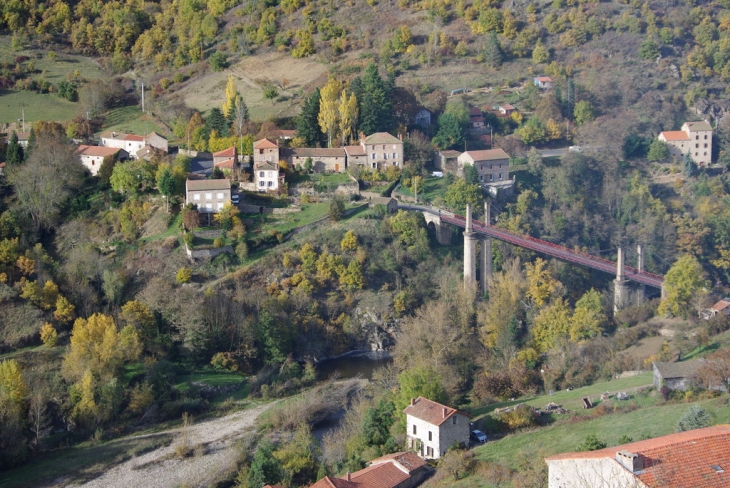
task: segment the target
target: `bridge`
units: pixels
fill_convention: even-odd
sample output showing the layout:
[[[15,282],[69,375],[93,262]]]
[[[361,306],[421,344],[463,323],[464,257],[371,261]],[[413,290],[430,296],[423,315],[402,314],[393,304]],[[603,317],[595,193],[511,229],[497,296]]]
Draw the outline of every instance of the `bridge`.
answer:
[[[399,205],[400,209],[423,212],[428,224],[433,224],[436,230],[436,237],[440,243],[445,244],[450,240],[451,231],[450,226],[465,228],[464,272],[465,286],[476,286],[476,254],[474,246],[480,239],[482,247],[482,287],[486,286],[487,280],[491,275],[492,239],[496,239],[567,262],[584,266],[615,275],[614,310],[619,310],[628,304],[630,300],[629,281],[639,284],[638,301],[644,300],[644,285],[659,289],[664,293],[663,276],[643,271],[643,254],[642,247],[638,246],[638,262],[636,268],[625,265],[623,249],[618,248],[618,262],[612,261],[532,237],[491,226],[489,203],[485,203],[485,218],[483,222],[471,218],[471,205],[467,204],[467,216],[462,216],[437,208],[413,205]]]

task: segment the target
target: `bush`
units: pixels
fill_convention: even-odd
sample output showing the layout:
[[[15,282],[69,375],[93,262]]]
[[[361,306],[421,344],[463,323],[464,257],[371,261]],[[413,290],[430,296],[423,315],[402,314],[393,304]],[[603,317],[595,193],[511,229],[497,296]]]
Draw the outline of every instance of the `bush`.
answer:
[[[230,352],[219,352],[214,355],[211,360],[211,363],[215,369],[223,371],[227,371],[232,372],[238,371],[239,367],[238,363]]]
[[[699,405],[693,405],[679,420],[676,427],[676,432],[681,432],[710,426],[711,420],[710,414]]]
[[[171,80],[167,78],[161,78],[159,82],[162,89],[165,90],[171,85]]]
[[[537,416],[534,410],[530,407],[522,406],[511,411],[504,413],[499,416],[499,420],[511,431],[533,426],[537,424]]]
[[[192,270],[187,267],[182,267],[177,271],[176,275],[176,279],[178,283],[182,284],[190,282],[192,275]]]
[[[56,344],[58,335],[56,330],[50,323],[46,322],[41,328],[40,333],[41,340],[44,344],[49,347],[54,347]]]
[[[175,83],[182,83],[184,80],[185,82],[185,77],[182,73],[178,72],[174,74],[172,80]]]
[[[219,237],[214,239],[213,246],[215,248],[221,248],[225,245],[225,241],[223,238]]]
[[[602,449],[608,446],[605,442],[599,440],[595,434],[589,434],[585,439],[581,445],[579,445],[578,450],[581,451],[592,451]]]
[[[227,57],[224,53],[220,52],[215,52],[209,59],[209,64],[212,69],[217,72],[226,69],[228,66]]]
[[[236,254],[241,262],[245,261],[247,259],[249,251],[247,243],[244,241],[237,243],[235,250]]]
[[[331,200],[328,215],[330,220],[334,222],[342,219],[344,215],[345,207],[344,201],[339,197],[335,197]]]

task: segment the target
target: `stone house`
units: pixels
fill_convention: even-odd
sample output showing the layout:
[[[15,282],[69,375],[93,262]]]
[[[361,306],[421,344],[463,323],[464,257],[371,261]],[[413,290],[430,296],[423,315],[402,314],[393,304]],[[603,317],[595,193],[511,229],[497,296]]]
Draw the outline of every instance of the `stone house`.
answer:
[[[342,478],[327,476],[321,479],[309,488],[413,488],[421,483],[433,473],[425,461],[412,452],[397,452],[372,460],[366,468],[349,474]]]
[[[461,154],[461,152],[453,150],[443,150],[436,153],[434,163],[435,168],[443,171],[447,171],[455,173],[458,172],[458,159]]]
[[[30,132],[25,132],[9,131],[4,141],[6,145],[9,143],[13,132],[17,133],[16,134],[18,139],[18,143],[21,147],[25,148],[27,147],[30,135]]]
[[[364,168],[368,167],[368,160],[365,151],[364,147],[360,145],[354,146],[346,146],[343,148],[345,152],[347,160],[347,167],[356,167]]]
[[[214,165],[216,165],[221,162],[237,158],[237,150],[235,146],[233,146],[223,150],[212,153]]]
[[[130,156],[124,149],[113,147],[92,146],[86,145],[79,145],[76,151],[80,158],[83,165],[91,172],[92,176],[96,176],[98,173],[105,157],[112,156],[118,161],[126,159]]]
[[[558,454],[545,459],[548,466],[548,488],[644,488],[657,487],[688,488],[710,488],[730,486],[730,435],[730,425],[718,425],[713,427],[701,428],[598,450]]]
[[[455,444],[468,445],[470,432],[470,415],[422,397],[411,399],[411,404],[404,409],[407,422],[407,448],[415,450],[423,459],[437,459],[444,455],[448,449]]]
[[[311,158],[312,166],[312,170],[317,173],[334,172],[344,172],[347,165],[347,158],[345,149],[341,148],[295,148],[291,149],[282,149],[281,152],[282,159],[294,167],[298,165],[304,166],[307,158]]]
[[[283,187],[284,183],[284,174],[279,171],[278,159],[276,163],[264,162],[258,162],[254,164],[254,182],[257,193],[279,193]]]
[[[384,205],[386,209],[387,213],[392,214],[397,212],[398,208],[398,202],[395,198],[389,197],[370,197],[368,204],[369,208],[373,208],[379,205]]]
[[[471,106],[473,107],[469,107],[470,117],[470,129],[483,129],[485,126],[485,118],[482,112],[479,108]]]
[[[663,385],[672,390],[676,390],[685,391],[695,384],[695,376],[700,367],[704,364],[704,360],[691,360],[679,362],[653,362],[653,380],[654,386],[659,390]]]
[[[711,164],[712,158],[712,127],[707,121],[700,121],[698,122],[685,122],[680,131],[664,131],[659,134],[658,139],[668,144],[671,155],[681,158],[688,153],[699,166],[705,166]]]
[[[726,316],[730,315],[730,298],[723,298],[717,302],[709,309],[703,314],[705,319],[708,320],[716,315],[721,314]]]
[[[188,179],[186,182],[186,204],[192,203],[197,205],[199,213],[216,213],[222,209],[226,203],[231,202],[231,181],[228,179],[216,179],[192,180]]]
[[[386,169],[390,166],[403,167],[404,162],[403,143],[401,139],[393,136],[386,132],[379,132],[366,137],[361,132],[360,143],[368,160],[370,168]]]
[[[500,115],[507,116],[509,116],[516,110],[515,107],[510,104],[504,104],[506,105],[502,105],[498,106],[498,110]]]
[[[553,81],[551,77],[544,76],[534,77],[534,85],[537,86],[542,89],[547,89],[552,88],[553,84]]]
[[[136,155],[139,150],[146,146],[145,137],[132,134],[119,133],[111,131],[101,132],[99,146],[124,149],[130,155]]]
[[[145,137],[145,144],[147,147],[151,147],[164,152],[165,153],[169,153],[169,147],[168,140],[164,136],[160,135],[155,132],[152,132]]]
[[[459,175],[463,175],[465,164],[469,164],[475,167],[479,175],[479,180],[483,185],[487,185],[495,183],[509,181],[509,155],[501,148],[496,149],[469,151],[460,154],[457,159],[459,171]]]
[[[275,165],[278,170],[278,163],[280,160],[280,150],[277,142],[265,138],[255,142],[253,145],[253,163],[255,168],[260,163],[267,163]]]

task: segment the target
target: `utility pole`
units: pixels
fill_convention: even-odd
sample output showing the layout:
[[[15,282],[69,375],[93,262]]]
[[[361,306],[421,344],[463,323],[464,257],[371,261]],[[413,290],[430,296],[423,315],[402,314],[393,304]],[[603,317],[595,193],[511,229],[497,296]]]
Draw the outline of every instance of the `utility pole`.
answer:
[[[145,97],[144,82],[141,82],[142,100],[142,111],[144,114],[145,110]]]

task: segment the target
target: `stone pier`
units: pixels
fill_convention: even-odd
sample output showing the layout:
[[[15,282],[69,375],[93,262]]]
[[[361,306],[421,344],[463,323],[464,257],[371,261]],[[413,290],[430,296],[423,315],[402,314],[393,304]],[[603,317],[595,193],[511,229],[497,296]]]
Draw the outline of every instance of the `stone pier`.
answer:
[[[482,254],[481,271],[482,291],[485,296],[487,292],[488,282],[492,275],[492,264],[493,260],[492,251],[492,237],[486,237],[481,240],[481,256]],[[490,226],[491,222],[489,202],[485,202],[485,213],[484,220],[485,226]]]
[[[619,246],[618,250],[617,271],[616,278],[614,281],[615,288],[614,289],[614,314],[617,313],[628,305],[630,300],[630,290],[629,283],[625,276],[624,259],[623,250]]]
[[[640,272],[644,271],[644,260],[643,247],[639,244],[637,247],[637,270]],[[645,285],[639,284],[637,288],[636,296],[637,298],[637,305],[643,303],[645,299]]]
[[[464,283],[465,289],[473,289],[476,285],[477,272],[476,271],[476,251],[475,244],[478,239],[477,234],[473,233],[472,214],[471,204],[467,204],[466,215],[466,227],[464,233]]]

